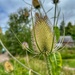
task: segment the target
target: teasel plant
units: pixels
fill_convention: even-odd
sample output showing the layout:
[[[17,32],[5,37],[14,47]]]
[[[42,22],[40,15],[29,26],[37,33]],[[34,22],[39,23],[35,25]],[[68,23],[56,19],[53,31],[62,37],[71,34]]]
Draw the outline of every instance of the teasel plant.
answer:
[[[61,55],[58,51],[58,47],[57,49],[56,44],[57,43],[58,39],[59,38],[57,34],[56,34],[58,30],[56,27],[57,27],[58,20],[60,12],[59,10],[58,15],[57,15],[56,11],[57,13],[57,5],[59,1],[60,0],[53,0],[54,6],[55,6],[54,11],[54,23],[52,27],[49,18],[48,20],[47,13],[46,14],[45,10],[41,1],[42,0],[39,0],[41,8],[42,8],[45,14],[45,15],[42,14],[40,10],[40,12],[38,11],[40,13],[35,13],[35,24],[32,17],[32,21],[33,27],[32,34],[33,38],[34,42],[33,41],[34,45],[34,50],[36,50],[36,52],[41,53],[44,58],[47,65],[47,67],[48,75],[60,75],[61,74],[62,60]],[[35,7],[34,4],[33,6]],[[41,13],[42,15],[39,14]]]
[[[53,16],[54,21],[53,26],[47,15],[48,12],[46,12],[41,1],[42,0],[32,0],[32,4],[30,4],[26,2],[25,3],[29,5],[30,7],[31,5],[30,13],[31,11],[31,18],[32,26],[31,30],[32,34],[32,42],[34,51],[29,48],[27,43],[26,42],[22,43],[12,29],[11,30],[14,35],[18,41],[21,47],[23,47],[23,50],[25,47],[25,51],[26,50],[34,55],[33,57],[38,56],[43,56],[44,59],[46,63],[47,69],[47,73],[48,71],[47,75],[61,75],[62,63],[62,59],[61,55],[59,51],[63,49],[61,47],[61,49],[57,46],[56,45],[57,41],[58,43],[59,35],[56,34],[60,32],[59,31],[57,28],[57,25],[60,13],[60,11],[57,13],[56,14],[57,10],[57,6],[59,2],[59,0],[52,0],[55,7],[54,8],[54,18]],[[28,67],[24,64],[23,64],[12,55],[9,51],[4,45],[1,39],[0,38],[0,42],[1,44],[11,57],[26,69],[29,71],[29,75],[33,74],[32,73],[32,72],[36,75],[42,75],[40,74],[29,67]],[[29,15],[28,11],[26,11],[25,16],[29,17]],[[37,10],[37,13],[36,11],[34,17],[33,15],[33,10]],[[41,10],[43,10],[44,14],[43,15]],[[64,31],[64,36],[65,34],[65,29]],[[61,44],[63,41],[62,39],[62,41]]]

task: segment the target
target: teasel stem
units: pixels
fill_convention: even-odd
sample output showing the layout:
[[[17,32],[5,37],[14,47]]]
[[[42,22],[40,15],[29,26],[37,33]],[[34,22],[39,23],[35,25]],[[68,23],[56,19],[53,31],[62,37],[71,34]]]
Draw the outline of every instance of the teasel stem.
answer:
[[[39,0],[39,1],[44,12],[46,16],[47,16],[47,13],[44,8],[42,3],[41,0]],[[52,25],[52,24],[49,18],[47,17],[48,18],[49,23]]]
[[[52,45],[50,53],[52,52],[54,43],[54,32],[53,34],[53,38]]]
[[[26,50],[26,59],[28,66],[29,67],[30,67],[29,60],[28,52]]]
[[[53,25],[55,26],[56,19],[56,15],[57,3],[55,3],[54,15],[54,24]]]
[[[52,75],[50,65],[49,59],[47,53],[46,55],[46,51],[44,55],[47,67],[48,75]]]
[[[54,43],[55,35],[54,27],[55,25],[56,19],[56,15],[57,3],[55,3],[54,15],[54,19],[53,30],[53,38],[51,50],[50,52],[52,52]]]
[[[65,44],[65,46],[61,47],[63,48],[58,47],[53,51],[57,51],[58,50],[59,51],[63,49],[65,47],[66,47],[67,44],[69,41]],[[65,35],[65,25],[63,28],[63,36],[66,36]],[[63,38],[60,43],[63,43],[64,39],[64,37]],[[64,20],[64,13],[63,15],[63,22]]]

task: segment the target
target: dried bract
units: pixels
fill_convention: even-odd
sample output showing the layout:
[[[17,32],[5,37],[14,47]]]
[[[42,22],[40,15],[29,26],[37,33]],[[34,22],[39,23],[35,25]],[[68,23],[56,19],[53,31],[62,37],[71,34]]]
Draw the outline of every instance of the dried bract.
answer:
[[[14,69],[12,65],[9,61],[6,61],[4,64],[5,70],[8,72],[12,72]]]

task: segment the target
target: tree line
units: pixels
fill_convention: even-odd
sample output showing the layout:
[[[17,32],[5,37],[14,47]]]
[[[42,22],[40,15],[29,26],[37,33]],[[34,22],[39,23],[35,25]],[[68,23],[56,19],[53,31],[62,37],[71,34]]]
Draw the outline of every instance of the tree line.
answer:
[[[70,22],[67,23],[67,26],[63,20],[60,24],[60,34],[62,37],[63,33],[65,33],[65,35],[69,35],[72,36],[73,40],[75,40],[75,24],[73,24]],[[65,31],[66,32],[64,32],[64,31]]]
[[[4,43],[8,50],[14,55],[21,54],[19,55],[25,54],[25,50],[22,49],[21,45],[23,42],[27,42],[29,46],[30,49],[34,49],[32,47],[32,42],[31,37],[32,39],[31,34],[31,29],[30,31],[31,27],[31,22],[30,24],[31,21],[29,15],[29,11],[28,13],[29,9],[28,11],[25,7],[24,9],[21,9],[17,12],[10,15],[9,18],[8,27],[4,35],[2,32],[1,31],[2,31],[0,27],[0,39],[4,42]],[[69,23],[65,26],[65,22],[63,20],[60,24],[60,28],[57,27],[55,28],[60,30],[55,33],[58,35],[59,35],[59,31],[60,31],[60,35],[64,35],[63,34],[65,28],[65,35],[71,35],[74,40],[75,40],[75,25],[71,25],[73,24],[71,22],[67,22]],[[2,47],[0,44],[0,49],[1,51]]]

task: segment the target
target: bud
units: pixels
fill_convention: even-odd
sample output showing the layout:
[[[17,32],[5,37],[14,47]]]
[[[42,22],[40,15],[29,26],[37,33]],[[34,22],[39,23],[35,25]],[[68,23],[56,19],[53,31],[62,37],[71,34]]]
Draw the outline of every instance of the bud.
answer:
[[[40,8],[40,4],[38,0],[32,0],[32,2],[33,6],[37,9]]]
[[[54,5],[55,4],[59,3],[59,0],[53,0]]]
[[[7,60],[4,64],[5,70],[8,72],[12,72],[14,70],[12,64],[8,61]]]
[[[22,48],[25,49],[29,48],[28,43],[27,42],[23,42],[22,44]]]

